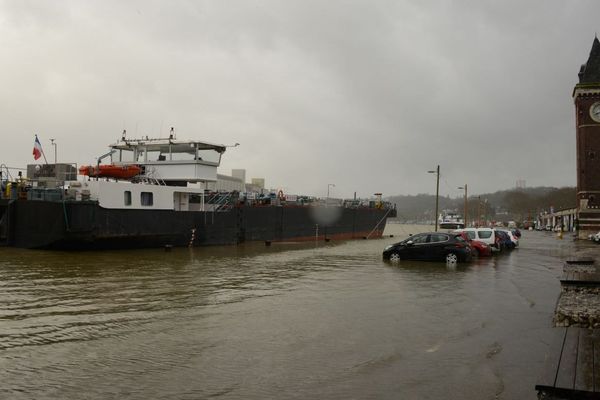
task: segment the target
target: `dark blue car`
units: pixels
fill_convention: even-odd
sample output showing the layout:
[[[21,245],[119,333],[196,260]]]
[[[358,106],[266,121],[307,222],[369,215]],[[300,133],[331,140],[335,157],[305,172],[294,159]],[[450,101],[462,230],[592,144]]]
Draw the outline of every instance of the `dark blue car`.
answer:
[[[497,229],[494,229],[495,235],[499,238],[499,242],[501,247],[501,249],[513,249],[517,246],[513,243],[509,235],[505,231]]]
[[[471,260],[472,254],[472,250],[470,245],[460,235],[438,232],[428,232],[414,235],[398,243],[393,244],[386,247],[383,252],[383,258],[395,262],[399,261],[403,259],[410,260],[445,261],[449,263],[463,262]]]

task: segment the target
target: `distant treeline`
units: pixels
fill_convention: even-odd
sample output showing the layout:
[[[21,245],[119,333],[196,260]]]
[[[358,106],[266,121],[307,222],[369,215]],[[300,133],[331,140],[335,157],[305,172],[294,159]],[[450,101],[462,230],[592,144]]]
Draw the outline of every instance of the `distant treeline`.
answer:
[[[576,188],[572,187],[555,188],[551,187],[534,187],[530,188],[496,191],[498,192],[468,196],[468,215],[469,221],[478,218],[492,220],[517,220],[522,221],[534,216],[544,210],[549,211],[552,206],[556,210],[576,207]],[[396,204],[398,212],[398,218],[405,221],[421,222],[434,220],[435,208],[435,195],[425,194],[409,195],[392,196],[385,199]],[[463,214],[464,206],[464,197],[451,198],[447,197],[439,197],[439,210],[453,210]]]

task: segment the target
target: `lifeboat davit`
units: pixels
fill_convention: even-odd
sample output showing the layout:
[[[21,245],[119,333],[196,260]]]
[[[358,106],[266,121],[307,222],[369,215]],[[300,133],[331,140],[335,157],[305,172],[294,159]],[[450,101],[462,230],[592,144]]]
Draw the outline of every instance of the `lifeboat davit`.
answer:
[[[106,164],[97,166],[87,165],[81,166],[79,169],[79,174],[92,177],[104,177],[120,179],[129,179],[141,173],[142,169],[136,165],[122,165]]]

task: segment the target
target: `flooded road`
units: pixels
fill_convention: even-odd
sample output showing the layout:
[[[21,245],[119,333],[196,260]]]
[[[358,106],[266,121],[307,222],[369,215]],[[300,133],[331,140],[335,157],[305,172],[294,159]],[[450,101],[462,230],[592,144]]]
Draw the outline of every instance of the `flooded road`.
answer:
[[[558,239],[549,232],[524,232],[519,250],[451,268],[442,263],[404,262],[394,265],[381,260],[381,249],[420,228],[389,224],[386,234],[395,234],[394,238],[336,243],[252,245],[187,249],[73,253],[30,251],[0,248],[0,398],[21,399],[263,399],[267,398],[378,399],[536,399],[534,388],[551,332],[551,317],[558,295],[562,262],[578,247],[592,247],[592,243]]]

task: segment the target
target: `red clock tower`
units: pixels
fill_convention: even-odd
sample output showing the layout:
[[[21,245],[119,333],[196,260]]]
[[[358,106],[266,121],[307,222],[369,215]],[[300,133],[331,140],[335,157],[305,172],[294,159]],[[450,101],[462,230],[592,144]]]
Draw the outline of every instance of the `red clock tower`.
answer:
[[[579,217],[579,238],[587,238],[588,234],[600,232],[600,41],[595,37],[588,60],[580,69],[579,76],[579,82],[575,87],[573,92],[576,114],[577,178],[577,204]]]

